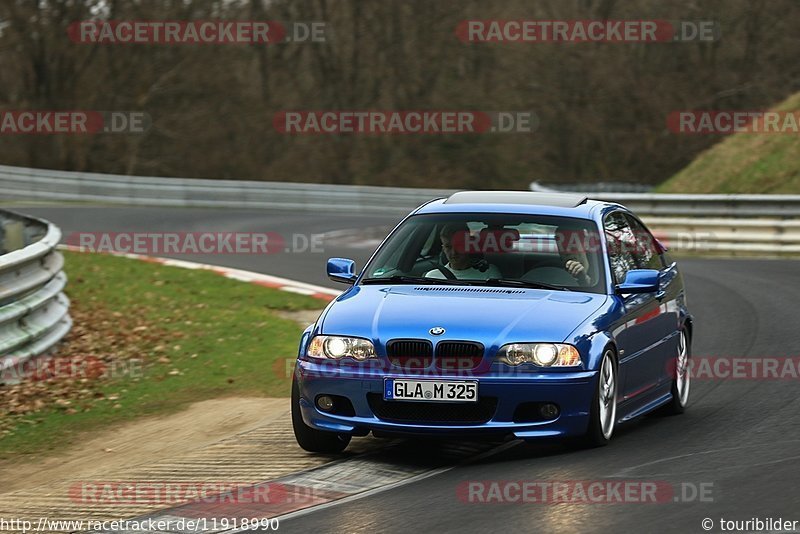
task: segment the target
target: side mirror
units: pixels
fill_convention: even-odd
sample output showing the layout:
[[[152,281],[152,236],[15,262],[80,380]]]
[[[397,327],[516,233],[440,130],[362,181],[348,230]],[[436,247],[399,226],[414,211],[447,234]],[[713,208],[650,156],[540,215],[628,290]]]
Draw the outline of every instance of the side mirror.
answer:
[[[615,288],[619,294],[630,294],[653,293],[659,291],[659,281],[660,271],[652,269],[635,269],[627,272],[624,281]]]
[[[333,281],[351,284],[355,282],[357,276],[355,272],[355,263],[352,259],[340,258],[330,258],[327,262],[327,276]]]

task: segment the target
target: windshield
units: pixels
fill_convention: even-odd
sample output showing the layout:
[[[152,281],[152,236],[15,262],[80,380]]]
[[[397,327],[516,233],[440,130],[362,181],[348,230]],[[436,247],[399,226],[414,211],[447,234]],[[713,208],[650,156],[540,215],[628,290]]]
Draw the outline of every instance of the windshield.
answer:
[[[393,233],[366,267],[362,283],[442,283],[531,287],[604,293],[604,271],[598,231],[593,221],[563,217],[522,214],[448,214],[413,215]]]

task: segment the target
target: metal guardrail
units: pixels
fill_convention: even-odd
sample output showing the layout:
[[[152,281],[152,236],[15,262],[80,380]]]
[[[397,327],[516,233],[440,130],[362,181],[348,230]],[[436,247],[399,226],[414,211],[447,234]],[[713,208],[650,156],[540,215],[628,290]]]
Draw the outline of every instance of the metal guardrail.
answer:
[[[753,217],[796,218],[800,217],[800,195],[738,194],[671,194],[612,192],[595,192],[590,188],[586,190],[574,189],[569,192],[584,193],[591,197],[616,202],[623,204],[642,216],[681,216],[704,217]],[[545,187],[533,181],[530,185],[531,191],[556,192],[555,189]]]
[[[133,205],[203,207],[276,208],[310,211],[348,209],[377,214],[393,213],[402,214],[432,198],[450,195],[453,190],[419,189],[391,187],[249,181],[188,179],[95,174],[0,166],[0,190],[5,198],[69,201],[87,201]]]
[[[72,172],[0,166],[0,190],[5,199],[100,202],[133,205],[256,208],[281,208],[308,211],[339,209],[351,209],[366,213],[405,213],[427,200],[452,194],[456,190],[320,184],[150,177]],[[622,203],[644,216],[687,216],[800,218],[800,195],[697,195],[595,192],[589,196]]]
[[[643,217],[644,220],[662,242],[671,249],[689,252],[706,253],[782,256],[800,256],[800,220],[770,219],[729,219],[725,218]]]
[[[736,195],[714,194],[695,194],[691,195],[667,194],[610,193],[602,195],[603,199],[621,203],[641,215],[660,216],[713,217],[727,217],[731,218],[750,217],[781,218],[800,218],[800,195],[762,195],[748,194]]]
[[[12,212],[0,210],[0,381],[15,381],[20,377],[19,366],[32,358],[45,355],[63,338],[72,326],[69,310],[69,301],[63,292],[67,279],[62,269],[64,261],[62,255],[56,249],[61,237],[59,228],[46,221],[22,216]]]
[[[451,195],[455,190],[273,182],[189,179],[96,174],[0,166],[0,190],[6,199],[97,202],[128,205],[286,209],[315,212],[338,210],[351,210],[359,213],[400,215],[433,198]],[[800,195],[699,195],[599,192],[588,196],[622,203],[641,216],[675,249],[705,252],[736,252],[766,254],[797,254],[800,249],[793,220],[800,220]],[[535,181],[530,189],[542,190]]]
[[[580,192],[594,195],[612,193],[647,193],[653,190],[653,185],[622,182],[573,183],[561,183],[545,184],[535,181],[530,184],[531,191],[548,192],[571,192],[580,191]]]

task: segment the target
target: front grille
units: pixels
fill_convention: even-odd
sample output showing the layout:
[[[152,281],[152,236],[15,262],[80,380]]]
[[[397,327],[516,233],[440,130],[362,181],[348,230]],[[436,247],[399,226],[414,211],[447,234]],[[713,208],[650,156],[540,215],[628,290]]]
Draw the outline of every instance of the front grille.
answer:
[[[432,362],[433,347],[430,341],[418,339],[394,339],[387,342],[387,355],[392,365],[406,369],[420,369],[429,367]]]
[[[484,352],[484,346],[476,342],[454,341],[444,341],[437,344],[436,351],[436,357],[437,367],[444,370],[455,371],[472,370],[479,366],[482,361]]]
[[[376,417],[389,422],[406,423],[428,423],[460,425],[465,424],[481,424],[487,422],[493,417],[497,407],[497,397],[483,397],[474,403],[385,401],[380,393],[368,393],[367,397],[369,405]]]

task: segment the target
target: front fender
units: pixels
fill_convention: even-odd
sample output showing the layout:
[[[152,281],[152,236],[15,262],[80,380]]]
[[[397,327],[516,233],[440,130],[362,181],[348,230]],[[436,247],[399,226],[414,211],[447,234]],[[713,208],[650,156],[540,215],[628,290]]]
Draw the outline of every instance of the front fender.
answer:
[[[573,343],[579,351],[583,358],[587,370],[594,371],[598,371],[604,351],[608,345],[612,346],[616,351],[616,345],[614,340],[610,333],[605,331],[601,331],[582,337]]]
[[[610,330],[615,320],[622,312],[621,308],[616,299],[608,298],[597,311],[574,330],[563,342],[575,345],[582,357],[586,370],[598,371],[605,347],[611,345],[616,349],[616,341]]]

